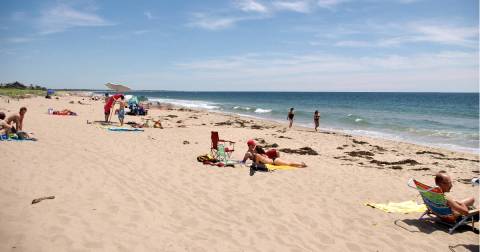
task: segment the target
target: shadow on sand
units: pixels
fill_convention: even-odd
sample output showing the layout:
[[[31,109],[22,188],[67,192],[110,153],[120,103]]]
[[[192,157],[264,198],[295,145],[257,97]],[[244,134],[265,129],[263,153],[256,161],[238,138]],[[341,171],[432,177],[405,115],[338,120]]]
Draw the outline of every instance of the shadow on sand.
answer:
[[[398,219],[394,221],[395,225],[412,233],[416,232],[420,232],[429,234],[435,231],[442,231],[448,233],[448,226],[440,222],[436,222],[430,219],[424,219],[420,220],[420,219]],[[479,234],[479,231],[476,227],[472,230],[471,226],[467,225],[463,225],[455,229],[455,233],[460,233],[473,231],[474,233]]]

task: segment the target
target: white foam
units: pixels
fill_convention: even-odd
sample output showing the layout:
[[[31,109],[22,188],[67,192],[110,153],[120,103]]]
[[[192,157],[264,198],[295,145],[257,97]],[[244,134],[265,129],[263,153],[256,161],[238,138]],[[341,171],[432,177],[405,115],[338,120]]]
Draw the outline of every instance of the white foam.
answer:
[[[359,130],[334,129],[333,131],[340,131],[348,133],[354,135],[366,136],[368,137],[384,139],[403,142],[416,144],[425,146],[432,147],[432,146],[451,150],[463,152],[476,153],[476,154],[480,153],[480,149],[476,148],[466,147],[454,144],[450,144],[436,143],[430,142],[427,140],[422,141],[414,140],[411,138],[393,134],[379,132],[375,131]]]
[[[264,109],[258,108],[253,112],[258,113],[269,113],[273,110],[269,109]]]
[[[205,109],[212,110],[220,108],[214,103],[205,101],[197,100],[190,100],[170,99],[152,98],[148,97],[149,101],[155,101],[157,102],[171,104],[177,106],[191,108]]]

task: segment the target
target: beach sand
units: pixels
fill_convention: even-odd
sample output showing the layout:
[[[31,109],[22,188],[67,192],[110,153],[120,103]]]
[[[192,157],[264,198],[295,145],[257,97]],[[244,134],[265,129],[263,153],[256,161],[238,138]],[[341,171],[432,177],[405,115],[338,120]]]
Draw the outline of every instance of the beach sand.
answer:
[[[103,101],[82,100],[89,105],[78,104],[82,97],[63,96],[59,100],[38,98],[15,100],[0,97],[0,111],[14,113],[23,105],[29,108],[24,122],[26,131],[34,132],[37,142],[0,142],[0,251],[368,251],[452,251],[479,251],[479,235],[471,230],[461,229],[450,236],[445,226],[418,220],[421,213],[402,214],[385,212],[365,206],[366,202],[384,203],[411,200],[421,201],[417,192],[406,185],[409,177],[433,185],[433,174],[440,170],[447,170],[455,180],[451,197],[460,198],[474,195],[478,201],[478,188],[470,185],[468,181],[479,174],[479,157],[474,154],[462,153],[405,143],[349,135],[338,132],[315,132],[311,129],[296,127],[286,130],[287,122],[283,124],[218,113],[180,109],[166,110],[149,110],[153,118],[161,118],[164,129],[149,128],[142,132],[112,132],[89,122],[103,120]],[[247,148],[246,141],[251,138],[263,139],[266,144],[279,144],[278,149],[310,147],[319,155],[300,155],[281,152],[282,158],[307,162],[308,168],[264,173],[259,171],[250,177],[248,167],[238,165],[234,168],[204,165],[196,160],[197,155],[210,153],[210,133],[213,129],[218,131],[221,138],[236,141],[233,159],[241,159]],[[56,116],[46,114],[49,107],[59,110],[66,108],[76,112],[79,116]],[[412,159],[420,164],[381,165],[380,161],[394,162]],[[30,204],[34,198],[56,196],[36,204]],[[125,120],[141,122],[139,117],[127,116]]]

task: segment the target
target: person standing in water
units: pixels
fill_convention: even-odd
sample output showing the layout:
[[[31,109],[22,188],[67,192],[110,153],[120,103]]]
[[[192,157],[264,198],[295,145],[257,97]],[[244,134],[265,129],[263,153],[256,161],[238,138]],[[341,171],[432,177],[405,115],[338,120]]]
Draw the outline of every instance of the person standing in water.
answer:
[[[291,128],[293,123],[294,115],[294,108],[290,108],[290,111],[288,113],[287,118],[289,121],[289,128]]]
[[[318,126],[319,128],[319,123],[320,115],[317,109],[314,113],[314,117],[315,131],[317,131]]]

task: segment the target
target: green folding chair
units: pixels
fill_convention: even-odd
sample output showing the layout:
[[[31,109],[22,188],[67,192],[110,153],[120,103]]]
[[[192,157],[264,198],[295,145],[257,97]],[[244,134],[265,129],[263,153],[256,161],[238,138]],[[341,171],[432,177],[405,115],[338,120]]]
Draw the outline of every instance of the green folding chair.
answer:
[[[447,201],[443,192],[439,187],[432,187],[419,182],[414,179],[410,179],[407,185],[412,188],[416,189],[420,194],[427,208],[427,209],[422,215],[419,219],[421,219],[425,216],[429,216],[436,219],[436,221],[449,226],[449,234],[452,234],[458,227],[466,224],[471,221],[472,230],[474,228],[474,224],[475,218],[479,213],[479,209],[470,211],[467,215],[463,216],[458,216],[454,214],[451,208],[447,205]]]

